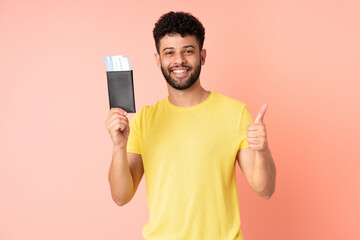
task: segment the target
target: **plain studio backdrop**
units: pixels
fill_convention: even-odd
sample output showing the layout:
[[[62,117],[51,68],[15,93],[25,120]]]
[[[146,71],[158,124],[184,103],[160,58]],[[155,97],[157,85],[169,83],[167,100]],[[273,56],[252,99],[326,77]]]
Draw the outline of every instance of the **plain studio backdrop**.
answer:
[[[129,58],[134,73],[136,104],[138,110],[145,105],[150,105],[167,96],[165,81],[154,60],[155,46],[152,36],[153,25],[161,15],[171,10],[191,12],[204,24],[206,31],[205,46],[208,59],[202,69],[201,80],[204,87],[239,100],[247,104],[254,119],[263,102],[269,105],[264,121],[267,127],[269,144],[278,169],[276,192],[270,200],[261,199],[251,190],[237,165],[237,181],[243,234],[246,240],[269,239],[283,240],[322,239],[360,239],[359,145],[360,99],[360,47],[360,5],[358,1],[269,0],[253,1],[225,0],[220,2],[186,0],[182,1],[91,1],[0,0],[0,240],[125,239],[142,239],[141,231],[148,218],[144,177],[133,200],[124,207],[119,207],[112,201],[108,181],[108,171],[111,161],[112,143],[104,124],[109,111],[104,57],[121,54]]]

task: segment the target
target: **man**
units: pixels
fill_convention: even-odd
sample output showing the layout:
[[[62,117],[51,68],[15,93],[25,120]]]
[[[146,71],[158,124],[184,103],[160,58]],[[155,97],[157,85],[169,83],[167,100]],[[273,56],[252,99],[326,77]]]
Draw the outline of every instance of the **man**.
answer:
[[[205,64],[206,54],[203,44],[205,31],[199,20],[187,13],[179,12],[169,12],[161,17],[155,25],[153,32],[157,51],[155,59],[167,82],[169,96],[150,106],[145,106],[133,118],[129,127],[126,111],[118,108],[111,109],[106,125],[113,142],[113,157],[109,172],[109,176],[112,198],[118,205],[123,206],[132,199],[145,172],[149,217],[149,221],[143,229],[143,235],[146,240],[158,239],[171,240],[179,239],[192,240],[238,240],[243,238],[240,228],[240,220],[236,184],[235,167],[237,161],[250,185],[261,197],[270,198],[274,191],[276,170],[267,142],[265,125],[263,119],[267,106],[262,107],[254,123],[245,104],[203,88],[200,83],[201,66]]]

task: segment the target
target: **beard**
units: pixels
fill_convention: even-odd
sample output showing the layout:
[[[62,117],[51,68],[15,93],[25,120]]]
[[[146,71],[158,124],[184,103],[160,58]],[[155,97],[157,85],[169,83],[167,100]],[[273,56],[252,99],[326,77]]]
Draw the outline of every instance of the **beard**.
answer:
[[[200,64],[196,65],[195,68],[183,64],[174,66],[172,67],[168,67],[166,70],[161,64],[161,70],[165,79],[170,86],[178,90],[183,90],[187,89],[193,85],[198,79],[201,71],[201,61]],[[183,80],[185,81],[179,81],[173,78],[171,75],[172,68],[180,68],[178,67],[183,67],[188,68],[188,71],[192,71],[189,76],[186,77],[188,78]]]

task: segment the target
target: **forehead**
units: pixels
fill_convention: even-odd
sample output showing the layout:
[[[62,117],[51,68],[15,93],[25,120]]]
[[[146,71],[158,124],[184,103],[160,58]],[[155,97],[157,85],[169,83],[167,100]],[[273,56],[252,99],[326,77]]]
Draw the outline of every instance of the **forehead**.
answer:
[[[160,40],[160,51],[161,51],[165,48],[181,48],[185,46],[192,45],[196,48],[198,49],[199,47],[196,36],[191,35],[187,35],[183,37],[180,36],[182,35],[177,34],[175,35],[166,35],[162,38]]]

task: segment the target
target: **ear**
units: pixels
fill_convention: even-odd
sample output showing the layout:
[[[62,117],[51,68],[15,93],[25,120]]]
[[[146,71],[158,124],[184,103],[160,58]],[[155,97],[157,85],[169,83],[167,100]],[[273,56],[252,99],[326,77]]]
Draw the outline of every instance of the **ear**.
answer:
[[[157,53],[154,54],[155,60],[159,68],[161,68],[160,55]]]
[[[200,55],[201,59],[201,65],[204,65],[205,64],[206,56],[206,49],[202,49],[200,53],[201,57]]]

